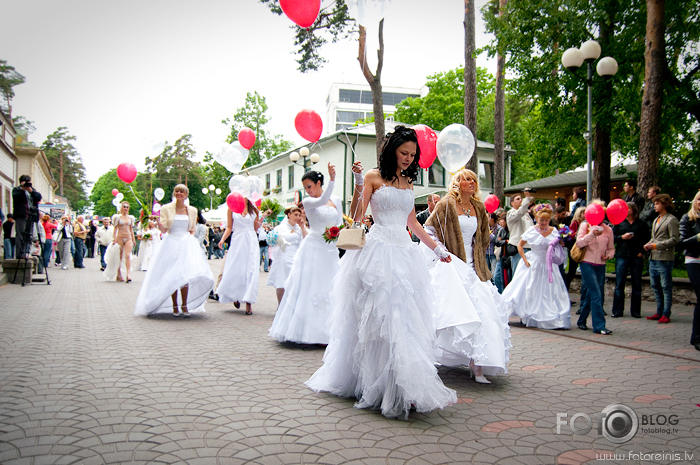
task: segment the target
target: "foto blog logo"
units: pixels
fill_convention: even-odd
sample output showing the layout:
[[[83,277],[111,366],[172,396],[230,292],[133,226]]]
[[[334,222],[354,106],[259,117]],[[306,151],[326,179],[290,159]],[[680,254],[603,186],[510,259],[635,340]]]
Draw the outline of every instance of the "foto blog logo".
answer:
[[[561,427],[568,424],[574,434],[585,435],[589,433],[595,425],[598,435],[602,435],[609,441],[615,444],[622,444],[631,440],[636,434],[639,428],[639,421],[637,416],[633,409],[623,404],[611,404],[600,412],[593,415],[593,421],[587,413],[575,413],[569,421],[567,413],[557,413],[556,428],[556,434],[561,434]]]

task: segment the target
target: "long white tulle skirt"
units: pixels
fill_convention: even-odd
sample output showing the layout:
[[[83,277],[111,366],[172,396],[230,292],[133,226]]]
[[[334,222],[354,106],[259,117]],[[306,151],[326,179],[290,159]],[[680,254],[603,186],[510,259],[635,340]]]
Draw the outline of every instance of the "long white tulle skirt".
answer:
[[[434,302],[430,287],[430,277],[418,247],[406,236],[408,244],[395,245],[374,239],[370,232],[365,248],[347,252],[341,260],[341,268],[335,280],[332,298],[331,339],[323,359],[324,364],[305,384],[314,391],[326,391],[342,397],[354,397],[358,400],[354,407],[378,409],[387,417],[407,418],[412,407],[421,412],[442,408],[456,401],[456,392],[444,386],[435,368],[435,326],[432,314]]]
[[[173,313],[171,295],[177,291],[178,304],[183,305],[180,289],[188,284],[187,306],[190,313],[205,312],[204,304],[215,283],[206,258],[197,240],[193,235],[176,236],[166,234],[152,257],[136,302],[135,315],[150,315],[158,313]]]
[[[107,266],[103,272],[103,278],[107,281],[115,281],[118,275],[118,271],[121,269],[122,278],[126,279],[126,272],[125,257],[120,257],[120,247],[110,242],[105,252],[105,262]],[[134,258],[132,254],[130,258]]]
[[[231,238],[231,246],[227,253],[225,266],[222,278],[216,290],[220,303],[239,302],[244,302],[252,304],[257,301],[259,278],[259,260],[260,254],[257,236],[253,229],[244,229],[233,234]]]
[[[269,336],[280,342],[288,341],[309,344],[329,344],[329,322],[331,295],[333,280],[338,271],[338,249],[332,244],[325,243],[322,239],[307,234],[293,259],[292,267],[284,284],[285,292],[269,331]]]

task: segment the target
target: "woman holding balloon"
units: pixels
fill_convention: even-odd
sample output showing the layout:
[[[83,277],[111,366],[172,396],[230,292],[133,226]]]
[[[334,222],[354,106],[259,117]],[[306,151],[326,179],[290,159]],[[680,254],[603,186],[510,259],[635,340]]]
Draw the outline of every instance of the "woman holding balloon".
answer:
[[[581,299],[581,313],[577,323],[580,329],[588,330],[586,323],[589,313],[592,317],[593,331],[597,334],[609,335],[613,333],[606,328],[606,322],[603,310],[605,271],[606,261],[612,258],[615,252],[613,231],[610,227],[602,223],[605,216],[605,205],[603,201],[596,199],[586,208],[585,219],[581,224],[577,233],[576,246],[581,249],[585,248],[583,259],[580,266],[582,280]]]
[[[173,190],[174,201],[160,208],[160,226],[165,235],[150,263],[137,299],[135,314],[146,316],[158,313],[171,313],[176,317],[182,316],[189,317],[191,313],[204,311],[204,304],[214,283],[213,277],[206,258],[194,236],[197,219],[197,209],[184,203],[188,195],[188,187],[179,183]],[[178,293],[181,297],[178,303]]]
[[[252,306],[257,300],[259,277],[259,249],[257,231],[268,212],[261,216],[253,203],[238,192],[232,192],[227,198],[227,227],[218,245],[222,249],[227,238],[231,235],[230,247],[227,253],[226,261],[221,280],[216,290],[220,303],[233,302],[236,308],[240,308],[240,303],[244,302],[246,307],[245,314],[252,315]]]

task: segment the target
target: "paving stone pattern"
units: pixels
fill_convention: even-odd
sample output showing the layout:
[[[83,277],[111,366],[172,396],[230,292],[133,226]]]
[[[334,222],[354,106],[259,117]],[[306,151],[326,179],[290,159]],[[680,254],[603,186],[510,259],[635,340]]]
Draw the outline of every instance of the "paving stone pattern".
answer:
[[[0,291],[0,464],[97,464],[108,463],[259,464],[315,463],[326,464],[431,464],[454,463],[509,464],[566,464],[599,463],[600,454],[619,454],[605,463],[700,463],[700,354],[689,343],[692,307],[674,306],[671,325],[624,317],[607,321],[613,336],[597,336],[580,330],[548,331],[522,328],[512,319],[513,346],[508,374],[492,378],[493,385],[480,385],[471,380],[467,370],[441,367],[439,373],[446,385],[458,391],[458,404],[426,414],[412,412],[408,421],[386,419],[374,411],[353,409],[353,401],[310,391],[302,384],[322,364],[323,347],[276,343],[266,336],[276,308],[274,289],[264,286],[267,274],[261,273],[259,300],[252,316],[210,300],[206,314],[187,319],[134,317],[132,310],[145,273],[135,271],[133,283],[102,282],[98,259],[85,260],[86,269],[50,270],[51,285],[5,285]],[[639,416],[678,417],[677,432],[639,432],[628,444],[615,445],[597,433],[597,425],[587,434],[574,434],[567,424],[556,434],[557,413],[594,415],[613,402],[631,406]],[[679,452],[684,460],[621,460],[622,455]],[[643,315],[653,314],[655,304],[644,302]],[[221,260],[210,260],[211,269],[218,274]],[[581,418],[575,426],[586,426]]]

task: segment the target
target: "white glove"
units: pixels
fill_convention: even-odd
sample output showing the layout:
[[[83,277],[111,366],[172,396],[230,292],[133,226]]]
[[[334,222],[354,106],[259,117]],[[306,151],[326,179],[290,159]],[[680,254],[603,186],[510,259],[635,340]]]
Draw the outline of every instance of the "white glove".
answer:
[[[358,173],[353,171],[354,183],[357,186],[362,186],[364,183],[364,178],[362,174],[362,172]]]
[[[448,257],[449,256],[449,252],[447,250],[443,245],[439,244],[433,249],[433,251],[440,260],[441,260]]]

